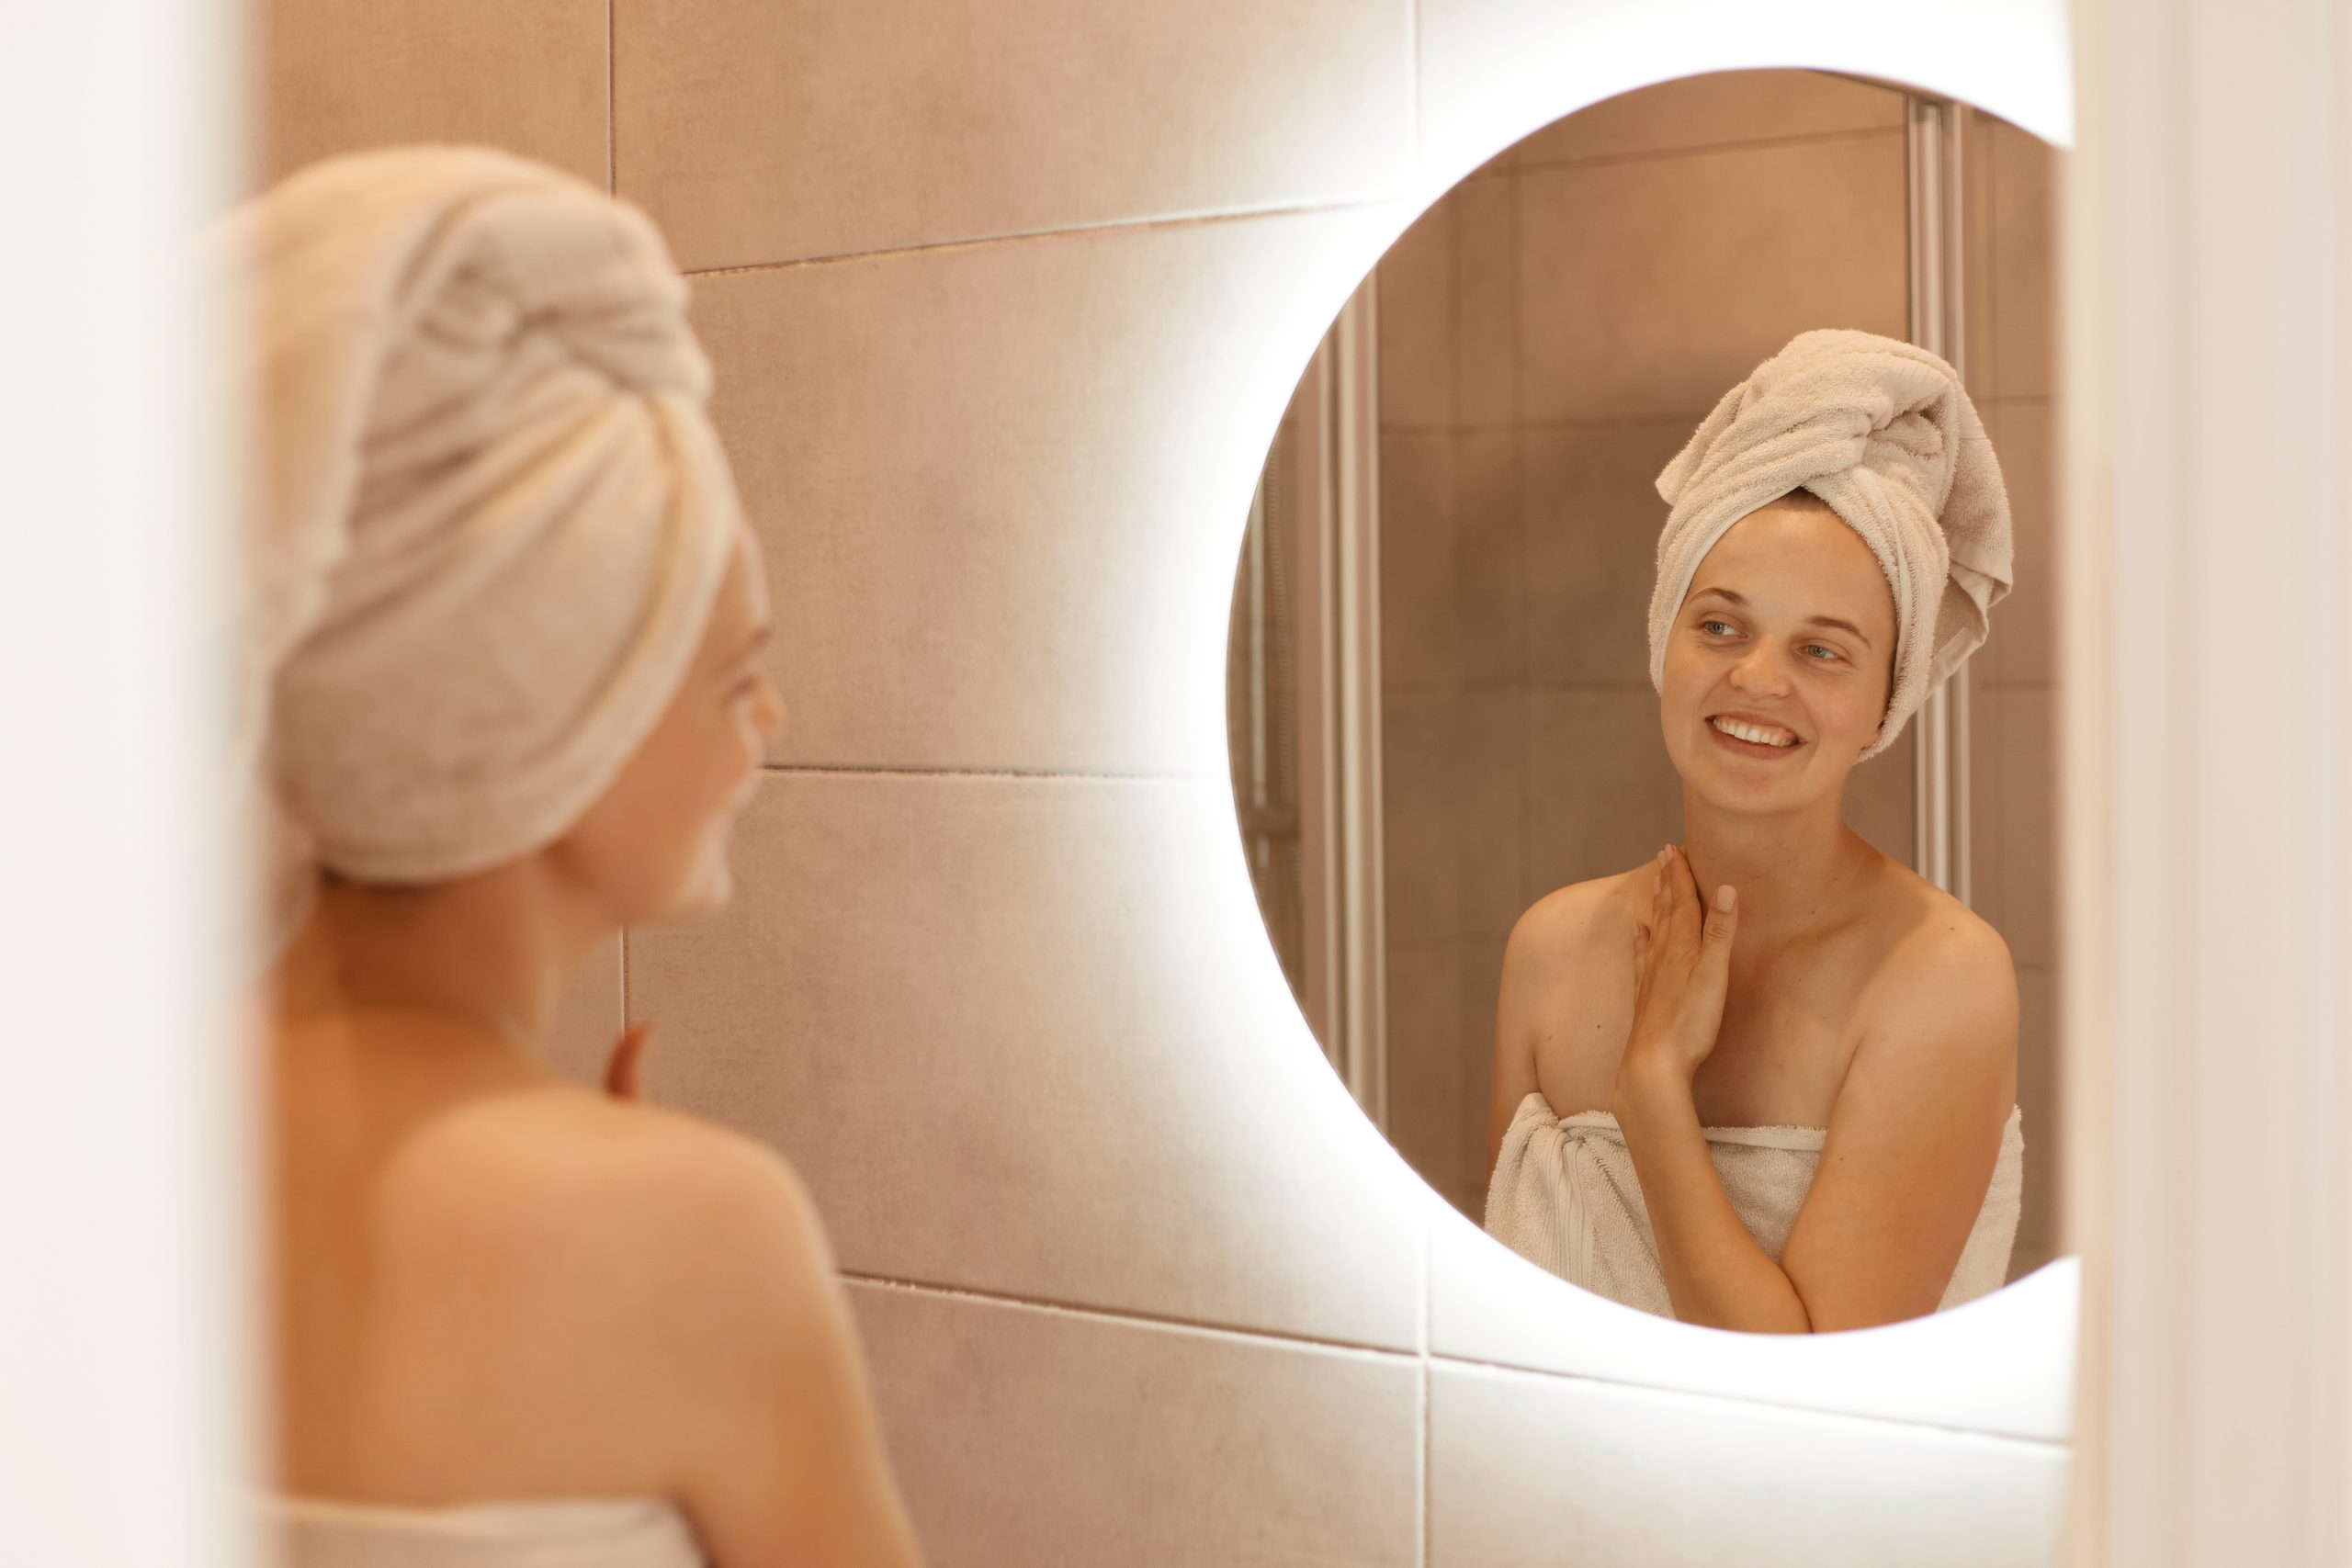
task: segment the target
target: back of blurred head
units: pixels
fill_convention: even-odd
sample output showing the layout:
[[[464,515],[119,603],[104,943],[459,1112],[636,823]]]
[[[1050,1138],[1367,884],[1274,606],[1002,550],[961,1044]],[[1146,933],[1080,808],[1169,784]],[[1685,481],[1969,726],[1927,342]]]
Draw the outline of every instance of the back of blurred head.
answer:
[[[635,210],[558,172],[486,150],[423,147],[350,156],[311,166],[229,218],[212,238],[225,269],[259,419],[243,556],[239,748],[273,857],[272,925],[284,936],[319,870],[354,882],[415,886],[444,883],[572,845],[571,869],[601,888],[615,922],[714,894],[706,840],[738,795],[748,722],[731,696],[713,695],[709,726],[677,722],[699,663],[729,656],[708,647],[714,618],[760,620],[760,576],[724,457],[705,412],[710,372],[685,321],[685,289],[653,228]],[[675,754],[631,762],[656,741]]]

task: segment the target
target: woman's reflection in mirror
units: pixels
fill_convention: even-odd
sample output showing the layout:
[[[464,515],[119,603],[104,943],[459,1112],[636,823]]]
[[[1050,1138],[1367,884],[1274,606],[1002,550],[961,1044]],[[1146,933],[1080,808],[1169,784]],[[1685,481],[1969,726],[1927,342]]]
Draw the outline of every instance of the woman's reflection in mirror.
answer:
[[[1991,1292],[2003,1282],[2018,1219],[2023,1142],[2016,1099],[2018,987],[2007,947],[1987,922],[1848,827],[1841,809],[1849,773],[1885,746],[1978,643],[2011,574],[2007,498],[1988,438],[1951,367],[1918,348],[1856,331],[1805,333],[1725,396],[1658,481],[1669,505],[1649,625],[1665,749],[1682,783],[1683,839],[1642,865],[1553,891],[1523,913],[1506,947],[1497,1024],[1487,1228],[1555,1273],[1620,1302],[1698,1325],[1775,1333],[1853,1328],[1921,1315]]]

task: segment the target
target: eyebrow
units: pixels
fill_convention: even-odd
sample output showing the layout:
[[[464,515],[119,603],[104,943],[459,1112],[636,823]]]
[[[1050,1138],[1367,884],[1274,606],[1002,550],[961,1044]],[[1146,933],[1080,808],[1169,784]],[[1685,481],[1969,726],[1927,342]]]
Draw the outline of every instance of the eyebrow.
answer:
[[[1867,649],[1874,646],[1860,627],[1848,621],[1835,617],[1816,615],[1805,618],[1803,625],[1839,629],[1850,634]],[[1748,603],[1743,596],[1729,589],[1718,587],[1701,589],[1691,596],[1693,600],[1712,596],[1739,607],[1747,607]]]

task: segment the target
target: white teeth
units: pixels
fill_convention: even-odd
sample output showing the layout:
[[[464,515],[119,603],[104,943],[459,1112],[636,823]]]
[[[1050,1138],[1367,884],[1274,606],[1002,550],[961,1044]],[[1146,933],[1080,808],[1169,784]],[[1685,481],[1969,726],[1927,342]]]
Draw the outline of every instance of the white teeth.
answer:
[[[1797,738],[1790,731],[1752,725],[1720,716],[1708,721],[1717,729],[1735,738],[1753,743],[1785,748],[1794,746]]]

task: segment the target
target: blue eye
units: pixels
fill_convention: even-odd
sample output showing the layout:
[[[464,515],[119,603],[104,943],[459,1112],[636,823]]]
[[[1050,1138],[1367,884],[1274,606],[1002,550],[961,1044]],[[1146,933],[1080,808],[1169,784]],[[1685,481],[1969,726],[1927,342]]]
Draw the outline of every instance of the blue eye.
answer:
[[[1729,623],[1719,619],[1711,618],[1701,621],[1700,626],[1702,630],[1715,636],[1730,635],[1734,629]]]
[[[1819,661],[1826,661],[1842,657],[1838,650],[1820,644],[1811,644],[1804,647],[1804,651],[1809,655],[1817,656]]]

